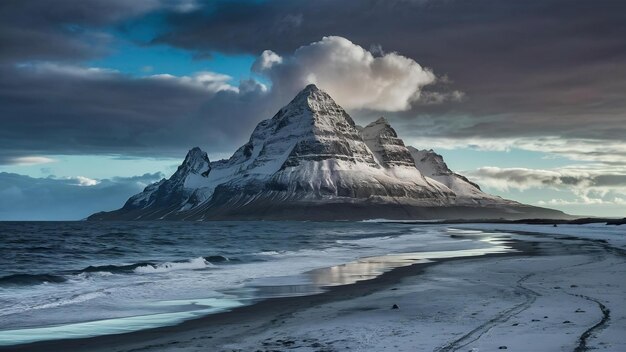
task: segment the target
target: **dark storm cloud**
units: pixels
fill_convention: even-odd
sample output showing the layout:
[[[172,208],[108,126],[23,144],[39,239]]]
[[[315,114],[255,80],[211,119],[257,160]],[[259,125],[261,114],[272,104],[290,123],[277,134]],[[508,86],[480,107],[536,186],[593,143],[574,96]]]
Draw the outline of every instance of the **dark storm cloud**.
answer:
[[[57,60],[74,61],[95,56],[106,52],[106,46],[110,40],[108,35],[98,29],[99,27],[155,9],[160,6],[160,1],[156,0],[129,1],[123,0],[94,0],[86,1],[64,0],[47,1],[25,0],[5,0],[0,2],[0,61]]]
[[[185,149],[212,137],[210,132],[204,135],[189,133],[185,126],[210,124],[216,122],[210,118],[199,120],[196,114],[201,107],[213,98],[218,90],[172,79],[138,79],[114,72],[82,68],[75,63],[107,54],[113,39],[104,29],[108,26],[118,25],[154,11],[182,11],[191,2],[183,0],[99,0],[81,1],[65,0],[53,1],[8,0],[0,2],[0,107],[0,165],[46,162],[31,155],[68,154],[99,154],[104,153],[161,156],[170,154],[178,156]]]
[[[217,78],[212,89],[196,79],[140,79],[113,72],[91,71],[61,64],[73,65],[107,52],[111,39],[104,28],[141,22],[143,16],[157,12],[166,15],[163,35],[153,40],[190,50],[197,55],[215,52],[260,54],[268,48],[288,60],[296,49],[331,35],[342,36],[380,56],[395,51],[433,70],[439,80],[421,89],[422,99],[413,103],[407,111],[395,111],[390,117],[395,126],[401,126],[402,136],[415,139],[424,136],[457,139],[504,138],[552,136],[587,140],[569,149],[559,145],[545,151],[569,153],[590,140],[622,141],[626,131],[626,50],[625,2],[616,1],[412,0],[329,1],[167,1],[163,0],[19,1],[0,1],[0,164],[15,163],[18,157],[56,154],[108,154],[174,156],[197,144],[214,153],[228,153],[246,139],[256,122],[271,116],[293,91],[284,87],[304,77],[269,76],[274,85],[269,93],[250,80],[233,89],[218,89],[225,82]],[[607,153],[624,159],[620,145],[613,151],[601,146],[578,151],[597,154],[605,162],[612,162]],[[363,124],[380,115],[380,111],[353,109],[355,118]],[[463,92],[459,99],[450,99],[450,93]]]
[[[119,177],[101,180],[92,180],[80,177],[70,178],[36,178],[10,173],[0,172],[0,220],[78,220],[98,211],[117,209],[130,196],[140,191],[150,183],[157,181],[164,176],[160,173],[146,174],[127,178]]]
[[[462,104],[416,105],[410,111],[396,115],[405,119],[428,115],[442,117],[445,123],[463,116],[472,117],[471,123],[460,125],[453,122],[450,129],[437,129],[428,132],[454,137],[488,136],[495,137],[556,135],[571,138],[622,139],[626,132],[626,82],[623,78],[626,74],[626,22],[622,19],[626,10],[626,2],[606,0],[596,1],[535,0],[527,1],[478,0],[470,1],[451,0],[343,1],[305,1],[279,0],[262,2],[228,1],[212,2],[208,8],[183,14],[172,14],[169,18],[170,31],[154,41],[194,50],[260,54],[266,48],[285,55],[328,34],[343,36],[364,47],[399,52],[451,78],[454,88],[467,94]]]
[[[66,66],[44,65],[17,69],[0,66],[0,75],[4,78],[0,83],[0,164],[16,164],[19,156],[61,154],[119,154],[135,156],[179,156],[192,146],[213,146],[213,152],[225,152],[219,149],[225,142],[249,134],[258,117],[252,110],[259,107],[263,93],[250,86],[241,94],[222,89],[235,89],[225,84],[222,77],[161,77],[133,78],[119,73]],[[225,109],[232,115],[245,116],[236,123],[224,123]],[[230,143],[225,143],[231,149]]]

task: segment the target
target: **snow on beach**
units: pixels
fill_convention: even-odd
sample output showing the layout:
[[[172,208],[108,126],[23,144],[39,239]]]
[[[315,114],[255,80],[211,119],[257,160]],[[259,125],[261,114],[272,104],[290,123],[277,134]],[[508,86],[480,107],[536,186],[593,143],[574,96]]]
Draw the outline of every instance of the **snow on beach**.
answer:
[[[570,236],[584,239],[605,241],[612,246],[626,248],[626,225],[606,225],[603,223],[594,223],[578,225],[572,224],[563,224],[556,226],[551,225],[517,224],[499,224],[477,223],[475,224],[466,224],[458,225],[459,228],[489,231],[495,231],[499,230],[529,233],[538,233],[546,235],[553,235]]]
[[[406,278],[399,285],[354,299],[338,301],[302,310],[283,318],[281,324],[220,346],[225,350],[245,351],[262,346],[261,351],[273,350],[317,351],[321,350],[396,351],[577,351],[595,349],[602,351],[626,351],[626,341],[622,338],[626,327],[626,266],[624,256],[624,227],[600,225],[570,225],[557,227],[538,225],[471,224],[458,226],[486,231],[503,230],[538,233],[546,232],[540,236],[512,235],[515,239],[536,242],[540,252],[535,255],[452,261],[427,268],[425,274]]]

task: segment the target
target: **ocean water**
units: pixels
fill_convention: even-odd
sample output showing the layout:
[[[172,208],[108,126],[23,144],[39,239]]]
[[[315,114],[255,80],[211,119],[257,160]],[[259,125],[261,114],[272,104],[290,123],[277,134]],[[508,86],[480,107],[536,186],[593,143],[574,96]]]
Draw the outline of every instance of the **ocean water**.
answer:
[[[396,267],[452,256],[470,256],[512,250],[501,242],[503,234],[461,230],[443,225],[415,225],[372,222],[22,222],[0,222],[0,346],[51,339],[84,337],[126,332],[179,323],[184,320],[230,309],[270,297],[313,294],[329,287],[373,278]]]

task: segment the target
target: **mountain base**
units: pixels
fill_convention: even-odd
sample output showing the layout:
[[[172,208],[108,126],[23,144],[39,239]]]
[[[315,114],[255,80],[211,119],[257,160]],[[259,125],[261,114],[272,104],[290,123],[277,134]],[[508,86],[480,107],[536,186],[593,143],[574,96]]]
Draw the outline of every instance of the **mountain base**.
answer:
[[[469,220],[484,219],[499,219],[514,220],[536,218],[561,219],[568,219],[572,217],[560,211],[527,205],[493,206],[417,206],[398,204],[368,204],[350,203],[302,204],[286,203],[274,204],[269,203],[251,205],[235,208],[195,209],[191,211],[176,211],[170,208],[164,208],[148,213],[141,210],[103,212],[92,215],[87,220],[184,220],[188,221],[235,220],[283,220],[306,221],[355,221],[373,219],[406,220],[430,220],[463,219]]]

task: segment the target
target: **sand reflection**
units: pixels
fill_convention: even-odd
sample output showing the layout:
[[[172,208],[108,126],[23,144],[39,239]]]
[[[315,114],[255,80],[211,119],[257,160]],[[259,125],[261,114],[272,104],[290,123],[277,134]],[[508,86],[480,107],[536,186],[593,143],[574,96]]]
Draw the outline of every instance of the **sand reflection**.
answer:
[[[490,254],[502,253],[514,251],[501,236],[481,234],[479,241],[488,243],[489,247],[483,248],[440,251],[397,253],[380,256],[366,257],[353,262],[309,271],[304,273],[297,278],[291,277],[276,277],[258,281],[254,285],[258,291],[258,295],[262,297],[269,297],[303,295],[315,293],[323,291],[325,287],[352,284],[360,281],[373,279],[390,270],[411,265],[430,262],[442,259],[480,256]],[[463,235],[470,235],[468,232]]]

